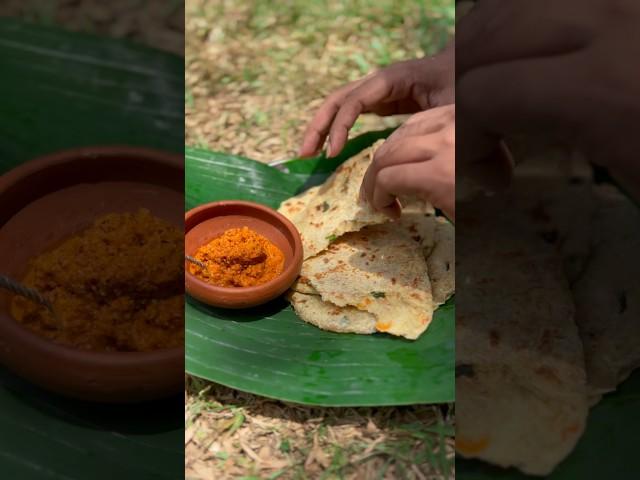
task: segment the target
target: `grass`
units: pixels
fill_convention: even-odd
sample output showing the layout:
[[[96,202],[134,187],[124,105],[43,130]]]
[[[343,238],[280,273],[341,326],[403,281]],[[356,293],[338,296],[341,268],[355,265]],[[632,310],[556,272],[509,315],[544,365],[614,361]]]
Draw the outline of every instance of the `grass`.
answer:
[[[390,408],[345,408],[323,409],[283,403],[239,392],[191,377],[187,379],[188,401],[186,407],[185,427],[186,431],[187,478],[271,478],[294,479],[391,478],[396,479],[452,478],[454,467],[453,442],[453,416],[446,413],[452,408],[426,405]],[[201,475],[206,470],[210,476]]]
[[[285,2],[258,0],[247,2],[227,0],[186,0],[186,42],[185,131],[187,144],[232,153],[263,161],[295,157],[306,122],[329,92],[374,70],[405,59],[436,53],[445,45],[451,33],[456,9],[452,1],[378,0],[333,1],[290,0]],[[385,479],[425,480],[454,477],[453,444],[455,418],[451,406],[422,405],[392,408],[314,408],[274,401],[188,377],[185,417],[187,478],[212,479],[280,479],[284,480]],[[382,119],[367,115],[357,120],[352,134],[397,125],[401,118]]]
[[[401,0],[314,1],[292,0],[285,2],[258,0],[252,2],[188,0],[186,8],[186,142],[265,161],[295,157],[305,124],[328,93],[347,82],[355,80],[372,71],[398,61],[434,53],[442,48],[451,33],[455,13],[453,3],[440,0],[425,1]],[[381,119],[374,116],[363,116],[352,133],[397,125],[398,119]]]

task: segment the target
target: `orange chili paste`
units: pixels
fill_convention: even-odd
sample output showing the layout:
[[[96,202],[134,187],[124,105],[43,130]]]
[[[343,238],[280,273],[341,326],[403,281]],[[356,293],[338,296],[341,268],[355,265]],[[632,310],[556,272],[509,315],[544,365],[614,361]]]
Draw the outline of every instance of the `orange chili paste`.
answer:
[[[248,287],[264,284],[282,273],[284,265],[284,255],[279,248],[263,236],[246,227],[226,230],[224,234],[198,249],[194,257],[206,265],[206,270],[195,264],[190,266],[191,273],[212,284],[223,287]]]

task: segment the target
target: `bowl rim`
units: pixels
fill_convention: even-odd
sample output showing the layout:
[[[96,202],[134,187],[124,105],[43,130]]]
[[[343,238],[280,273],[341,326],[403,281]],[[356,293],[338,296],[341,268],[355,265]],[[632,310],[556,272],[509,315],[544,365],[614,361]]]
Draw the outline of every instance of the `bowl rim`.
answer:
[[[23,162],[10,170],[0,175],[0,195],[18,181],[28,178],[31,174],[48,168],[84,158],[94,158],[121,155],[143,159],[151,159],[170,167],[184,168],[181,155],[177,153],[162,151],[147,147],[120,145],[97,145],[91,146],[74,148],[45,154]]]
[[[245,206],[260,210],[277,219],[293,236],[294,244],[292,260],[287,268],[274,278],[260,285],[248,287],[221,287],[206,282],[191,273],[188,268],[185,268],[185,278],[199,287],[204,288],[214,294],[227,296],[240,294],[245,295],[258,295],[269,290],[272,286],[282,282],[283,278],[293,277],[292,284],[299,273],[299,266],[302,262],[303,250],[301,237],[299,232],[295,225],[286,217],[272,208],[256,202],[241,200],[223,200],[205,203],[191,209],[185,213],[185,237],[191,229],[200,224],[198,223],[186,231],[186,227],[188,220],[201,211],[224,206]],[[188,282],[185,283],[186,290],[190,295]]]
[[[0,326],[4,332],[8,334],[30,349],[36,350],[71,361],[80,361],[85,364],[118,366],[117,365],[150,364],[178,356],[184,357],[184,347],[175,347],[145,352],[113,352],[82,350],[58,343],[34,333],[12,318],[8,311],[0,315]],[[145,147],[118,145],[105,145],[87,146],[56,151],[27,160],[0,176],[0,196],[15,184],[27,178],[33,174],[52,167],[86,158],[93,158],[123,155],[136,158],[151,160],[172,167],[185,169],[181,154]]]

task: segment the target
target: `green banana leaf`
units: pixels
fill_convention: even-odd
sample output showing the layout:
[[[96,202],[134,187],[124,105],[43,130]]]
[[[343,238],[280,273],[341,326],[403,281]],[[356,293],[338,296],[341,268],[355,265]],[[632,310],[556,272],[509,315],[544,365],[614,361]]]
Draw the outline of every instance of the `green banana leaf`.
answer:
[[[0,115],[0,163],[4,170],[39,155],[63,149],[102,144],[135,145],[181,152],[184,144],[184,63],[181,57],[111,39],[25,24],[14,19],[0,18],[0,84],[1,88]]]
[[[186,307],[186,369],[190,374],[238,389],[265,396],[304,404],[328,406],[371,406],[449,402],[453,401],[455,392],[454,363],[455,308],[453,300],[438,310],[427,332],[414,342],[382,334],[369,335],[339,334],[324,331],[303,322],[282,298],[259,308],[238,312],[215,309],[188,297]],[[186,148],[186,209],[215,200],[234,199],[250,200],[276,208],[281,201],[323,181],[343,161],[391,132],[387,130],[362,135],[350,141],[339,157],[329,160],[321,156],[312,159],[291,161],[283,164],[285,171],[245,158],[190,148]]]
[[[181,152],[184,144],[183,92],[184,72],[183,58],[131,45],[126,42],[33,26],[11,19],[0,19],[0,174],[36,156],[66,148],[100,144],[125,144],[151,147]],[[45,392],[12,375],[0,365],[0,470],[3,478],[26,480],[80,479],[111,480],[115,478],[124,479],[172,480],[184,476],[183,395],[164,401],[131,406],[95,405],[72,401]]]

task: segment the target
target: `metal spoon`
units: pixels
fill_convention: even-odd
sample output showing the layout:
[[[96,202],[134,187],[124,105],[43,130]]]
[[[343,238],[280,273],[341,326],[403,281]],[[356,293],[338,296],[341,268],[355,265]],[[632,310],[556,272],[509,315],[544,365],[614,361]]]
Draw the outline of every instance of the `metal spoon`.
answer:
[[[0,288],[7,290],[15,294],[29,299],[44,306],[55,316],[52,304],[41,294],[37,290],[27,287],[16,281],[4,275],[0,275]]]
[[[192,263],[200,267],[201,268],[206,270],[207,268],[206,264],[195,258],[187,255],[185,255],[185,259],[191,263]]]

